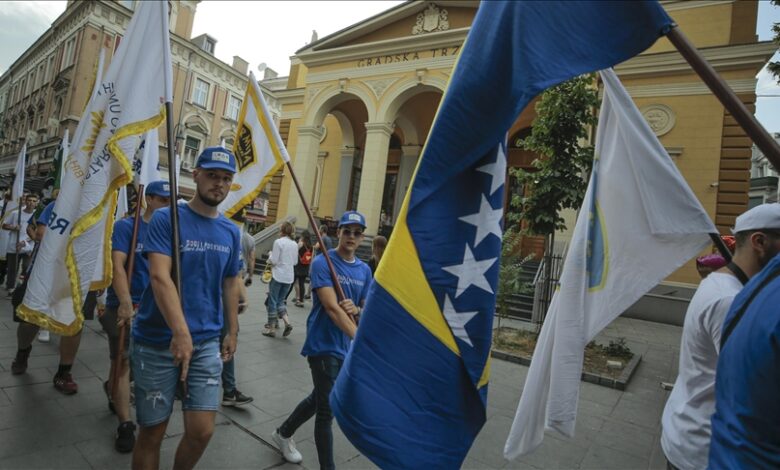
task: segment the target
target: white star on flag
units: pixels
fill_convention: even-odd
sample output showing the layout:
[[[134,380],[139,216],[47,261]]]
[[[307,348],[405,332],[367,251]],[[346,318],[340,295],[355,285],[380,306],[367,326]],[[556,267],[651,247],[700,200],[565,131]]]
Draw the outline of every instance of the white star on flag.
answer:
[[[491,188],[489,194],[492,195],[505,183],[507,168],[506,157],[502,145],[498,145],[497,158],[495,162],[490,164],[484,165],[475,170],[492,175]]]
[[[458,218],[467,223],[475,226],[477,230],[474,245],[475,247],[491,233],[495,234],[500,240],[502,236],[501,219],[503,215],[503,208],[493,209],[486,197],[482,194],[481,206],[479,212]]]
[[[445,294],[443,313],[447,322],[452,330],[453,335],[460,339],[473,348],[473,345],[464,326],[478,313],[478,311],[460,312],[456,311],[449,296]]]
[[[458,284],[455,298],[459,297],[469,286],[473,285],[492,294],[494,293],[488,280],[486,279],[485,274],[498,259],[497,257],[483,260],[476,260],[467,243],[462,264],[449,266],[443,266],[442,269],[458,277]]]

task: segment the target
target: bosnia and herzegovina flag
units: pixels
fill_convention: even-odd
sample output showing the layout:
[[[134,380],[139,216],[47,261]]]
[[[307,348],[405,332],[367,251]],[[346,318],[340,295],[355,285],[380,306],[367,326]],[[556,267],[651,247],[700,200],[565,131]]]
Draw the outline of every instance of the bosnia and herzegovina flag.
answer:
[[[330,398],[342,432],[365,455],[382,468],[459,468],[486,418],[487,389],[492,329],[501,242],[501,222],[506,162],[503,139],[516,118],[534,97],[546,88],[584,73],[612,66],[635,55],[651,45],[673,23],[657,2],[577,2],[482,2],[441,103],[386,252],[376,274],[357,335]]]

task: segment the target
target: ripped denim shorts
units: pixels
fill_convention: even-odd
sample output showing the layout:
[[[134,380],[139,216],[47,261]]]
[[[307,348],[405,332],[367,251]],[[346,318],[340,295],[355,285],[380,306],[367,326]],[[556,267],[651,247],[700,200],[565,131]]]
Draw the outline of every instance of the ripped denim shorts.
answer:
[[[178,386],[184,411],[217,411],[220,402],[222,362],[220,354],[219,337],[193,345],[193,352],[189,366],[186,387],[179,387],[181,368],[174,365],[172,353],[168,347],[153,346],[132,341],[130,354],[135,386],[136,417],[139,425],[145,427],[154,426],[167,420],[172,413],[174,397]]]

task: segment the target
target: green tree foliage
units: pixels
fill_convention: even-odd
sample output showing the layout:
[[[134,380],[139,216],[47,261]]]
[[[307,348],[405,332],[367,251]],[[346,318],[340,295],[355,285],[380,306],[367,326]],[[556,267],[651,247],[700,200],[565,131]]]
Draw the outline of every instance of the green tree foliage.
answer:
[[[780,85],[780,62],[770,62],[767,67],[770,73],[772,73]],[[780,45],[780,23],[774,23],[772,29],[774,36],[773,40],[776,44]],[[776,6],[780,6],[780,0],[772,0],[772,4]]]
[[[516,222],[520,219],[526,222],[526,232],[537,235],[552,235],[555,230],[566,229],[563,218],[558,214],[563,209],[580,207],[587,187],[587,179],[593,162],[593,146],[583,145],[588,139],[589,133],[597,121],[595,110],[599,102],[593,73],[575,78],[545,91],[536,105],[537,116],[533,123],[531,134],[523,140],[522,144],[525,149],[535,152],[539,157],[533,162],[534,170],[513,169],[512,174],[521,186],[528,189],[524,195],[513,195],[511,205],[515,210],[509,217],[510,222]]]

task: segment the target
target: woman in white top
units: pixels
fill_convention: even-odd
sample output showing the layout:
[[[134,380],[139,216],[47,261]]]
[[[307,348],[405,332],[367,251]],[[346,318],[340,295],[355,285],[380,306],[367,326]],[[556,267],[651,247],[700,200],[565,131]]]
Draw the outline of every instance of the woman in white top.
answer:
[[[274,243],[268,262],[272,268],[272,279],[269,285],[268,299],[267,303],[268,321],[261,334],[275,338],[280,317],[285,325],[283,336],[288,336],[293,328],[289,321],[284,300],[294,280],[294,267],[298,261],[298,245],[292,238],[295,229],[290,222],[285,222],[281,225],[280,236]]]

